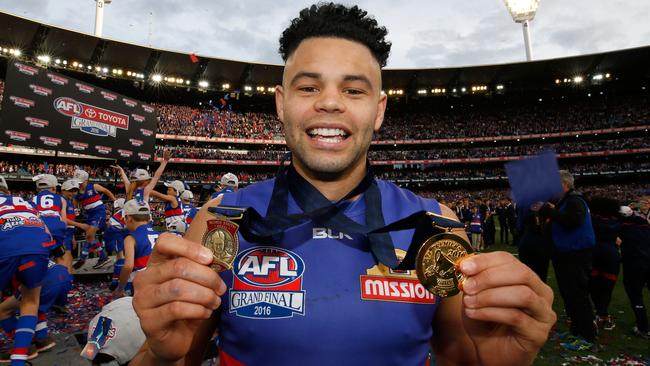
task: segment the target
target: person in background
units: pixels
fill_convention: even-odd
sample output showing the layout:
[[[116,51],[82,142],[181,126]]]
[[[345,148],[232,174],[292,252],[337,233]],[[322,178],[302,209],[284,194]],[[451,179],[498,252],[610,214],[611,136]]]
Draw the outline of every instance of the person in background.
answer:
[[[109,223],[104,236],[106,246],[107,250],[114,251],[116,254],[116,259],[111,283],[109,287],[112,291],[116,288],[118,284],[120,274],[125,261],[124,252],[124,240],[129,234],[126,224],[123,209],[125,202],[125,198],[119,198],[114,201],[114,213],[109,220]]]
[[[475,206],[472,211],[471,222],[470,220],[468,231],[471,235],[472,246],[475,251],[479,251],[483,250],[483,246],[482,237],[483,229],[481,224],[482,220],[481,219],[481,215],[477,206]]]
[[[211,200],[225,193],[231,193],[237,191],[239,181],[236,175],[232,173],[226,173],[221,177],[219,185],[215,185],[214,189],[215,191],[211,196]]]
[[[134,198],[145,202],[149,202],[149,197],[160,179],[171,157],[171,151],[166,149],[163,153],[163,158],[153,177],[151,177],[148,171],[144,169],[136,169],[131,172],[131,179],[128,178],[123,168],[118,165],[112,165],[111,167],[117,170],[125,186],[126,192],[126,199],[129,200]]]
[[[79,192],[75,197],[75,199],[83,209],[86,221],[84,222],[91,227],[86,232],[86,241],[83,245],[78,261],[72,266],[76,269],[81,268],[85,263],[90,252],[99,252],[99,258],[94,267],[98,268],[102,266],[109,260],[105,250],[102,247],[102,243],[97,238],[98,232],[102,232],[106,226],[106,208],[101,198],[101,194],[106,195],[111,201],[115,201],[115,197],[111,191],[101,185],[89,182],[89,177],[88,173],[79,169],[74,172],[73,179],[79,182]]]
[[[37,356],[38,352],[32,345],[32,339],[35,333],[41,288],[43,279],[47,271],[50,248],[56,244],[55,240],[50,235],[45,224],[35,209],[26,201],[19,197],[11,195],[5,179],[0,177],[0,292],[10,288],[13,280],[17,281],[22,295],[19,303],[20,315],[15,324],[14,340],[10,358],[11,366],[23,366],[26,360]]]
[[[124,263],[119,278],[118,284],[113,293],[113,298],[118,298],[126,295],[133,296],[133,287],[132,282],[138,272],[146,268],[151,252],[160,233],[154,229],[150,222],[151,220],[151,211],[148,204],[139,200],[133,199],[126,202],[122,210],[125,218],[126,227],[129,231],[129,235],[124,240]]]
[[[41,353],[49,350],[56,346],[56,342],[48,335],[49,328],[47,322],[48,313],[54,305],[65,306],[67,303],[67,295],[72,287],[72,277],[65,266],[54,261],[50,260],[48,264],[48,268],[42,283],[42,287],[39,299],[38,313],[33,342],[36,352]],[[21,291],[16,287],[13,295],[6,298],[0,304],[0,325],[6,333],[12,335],[16,331],[17,321],[16,313],[20,308]],[[0,356],[0,363],[5,362],[10,362],[10,354]]]
[[[540,220],[543,224],[546,238],[552,242],[554,250],[552,257],[552,261],[560,293],[564,301],[566,313],[571,321],[570,331],[573,337],[560,345],[566,349],[576,351],[590,350],[594,348],[596,329],[594,323],[594,314],[589,294],[589,280],[591,272],[593,253],[596,240],[588,205],[582,195],[574,189],[574,179],[570,172],[561,169],[560,174],[563,194],[559,201],[534,204],[532,209],[539,213]]]
[[[196,214],[198,211],[197,207],[191,202],[194,197],[193,193],[189,190],[185,190],[181,195],[181,197],[183,208],[185,215],[185,223],[188,229]]]
[[[178,222],[185,222],[185,217],[180,196],[185,190],[185,184],[179,180],[174,181],[164,183],[167,188],[167,194],[163,194],[155,190],[151,191],[151,196],[152,196],[165,202],[164,212],[166,228],[167,231],[172,231],[180,226],[175,224]]]
[[[69,180],[64,181],[61,187],[61,195],[65,200],[66,211],[65,216],[67,226],[66,227],[64,243],[65,247],[64,263],[70,273],[72,273],[72,251],[76,248],[75,229],[77,228],[85,232],[89,230],[90,226],[86,224],[79,223],[76,221],[76,213],[73,198],[79,191],[79,182],[70,178]]]
[[[635,335],[648,339],[650,339],[650,330],[647,311],[643,298],[643,294],[644,288],[650,290],[650,224],[645,217],[635,214],[629,206],[622,206],[620,210],[622,218],[620,233],[621,245],[621,261],[623,269],[623,282],[625,290],[634,314],[636,323],[632,330]]]
[[[603,196],[595,196],[590,199],[589,206],[591,213],[591,219],[596,239],[596,244],[594,248],[591,275],[589,281],[590,294],[596,311],[596,324],[599,330],[612,330],[616,325],[608,310],[614,288],[619,274],[621,257],[617,241],[620,234],[621,224],[619,218],[620,205],[618,201]]]

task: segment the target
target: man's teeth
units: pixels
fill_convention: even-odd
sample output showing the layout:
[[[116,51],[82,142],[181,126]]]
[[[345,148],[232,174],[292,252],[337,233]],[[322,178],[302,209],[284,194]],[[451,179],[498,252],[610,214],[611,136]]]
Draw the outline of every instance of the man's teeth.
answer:
[[[310,136],[331,137],[335,137],[339,136],[346,137],[347,133],[341,129],[335,128],[315,128],[310,130],[309,129],[308,133]],[[325,141],[330,140],[328,139],[324,139]],[[338,139],[334,139],[335,142]]]

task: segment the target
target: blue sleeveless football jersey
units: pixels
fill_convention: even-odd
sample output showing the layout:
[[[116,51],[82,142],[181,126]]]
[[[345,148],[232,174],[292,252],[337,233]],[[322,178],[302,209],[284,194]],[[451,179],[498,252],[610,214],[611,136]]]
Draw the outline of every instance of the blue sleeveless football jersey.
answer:
[[[47,255],[51,249],[55,244],[51,237],[45,230],[45,224],[38,214],[38,211],[27,202],[20,197],[8,195],[0,193],[0,259],[22,255],[35,254],[42,254]]]
[[[154,229],[150,223],[140,226],[133,231],[129,233],[135,240],[134,261],[134,272],[146,268],[148,260],[157,239],[160,233]]]
[[[32,200],[33,204],[52,235],[58,240],[64,240],[66,233],[66,225],[62,220],[61,213],[64,198],[58,194],[44,190],[38,193]]]
[[[83,208],[88,211],[101,207],[103,207],[103,201],[101,200],[101,196],[94,188],[94,183],[87,183],[86,188],[83,192],[79,192],[75,197],[80,203]]]
[[[142,188],[136,188],[133,194],[133,198],[140,202],[144,202],[144,188],[140,187]]]
[[[164,213],[167,230],[171,230],[172,225],[176,222],[180,221],[185,222],[185,216],[183,210],[183,205],[180,198],[177,195],[176,199],[177,203],[177,208],[173,208],[170,202],[166,202],[164,208]]]
[[[219,328],[222,365],[382,365],[421,366],[427,363],[433,331],[432,325],[439,298],[428,292],[419,282],[414,271],[393,271],[375,261],[367,240],[363,236],[339,232],[307,222],[286,231],[274,246],[263,246],[247,242],[239,234],[240,248],[232,270],[221,274],[228,288],[221,301]],[[440,206],[435,200],[425,199],[385,181],[376,180],[381,193],[383,214],[387,225],[422,209],[440,214]],[[223,196],[223,205],[252,207],[264,215],[268,207],[274,181],[268,180]],[[354,221],[365,224],[365,200],[361,198],[353,202],[342,203],[345,214]],[[391,233],[398,257],[402,259],[410,243],[414,229]],[[289,214],[302,212],[293,199],[289,197]]]

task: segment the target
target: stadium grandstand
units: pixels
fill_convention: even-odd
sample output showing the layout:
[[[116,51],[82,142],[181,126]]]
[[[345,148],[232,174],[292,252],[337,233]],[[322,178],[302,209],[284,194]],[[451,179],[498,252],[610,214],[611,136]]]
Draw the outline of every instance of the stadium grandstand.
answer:
[[[193,194],[192,202],[198,207],[211,198],[226,173],[236,174],[240,187],[273,177],[288,153],[280,121],[275,116],[274,87],[282,81],[282,65],[240,62],[141,46],[75,32],[0,12],[0,123],[4,139],[0,146],[0,172],[14,193],[30,200],[36,193],[33,177],[39,174],[53,174],[63,183],[80,169],[89,173],[89,180],[125,198],[127,188],[114,164],[124,168],[128,177],[139,168],[154,173],[167,150],[171,156],[155,190],[166,192],[163,182],[181,180]],[[387,116],[371,144],[370,161],[376,175],[427,197],[433,197],[453,208],[463,206],[465,201],[494,210],[510,197],[508,178],[503,164],[532,156],[547,149],[555,151],[560,167],[574,173],[577,187],[588,196],[607,196],[634,208],[636,202],[650,186],[650,46],[565,58],[519,63],[452,68],[383,70],[383,91],[388,97]],[[33,143],[26,143],[23,135],[5,126],[18,123],[4,109],[19,102],[12,93],[15,81],[7,77],[17,64],[62,76],[154,108],[155,141],[133,149],[141,157],[151,155],[151,159],[108,156],[93,150],[93,140],[70,151],[65,135],[60,135],[67,150],[49,146],[31,129]],[[86,331],[87,321],[56,325],[63,335]],[[154,223],[164,227],[165,203],[153,197]],[[142,142],[148,135],[141,131],[129,131],[129,139]],[[102,197],[112,215],[113,204],[107,195]],[[97,304],[83,308],[97,313]],[[109,296],[96,295],[100,304]]]

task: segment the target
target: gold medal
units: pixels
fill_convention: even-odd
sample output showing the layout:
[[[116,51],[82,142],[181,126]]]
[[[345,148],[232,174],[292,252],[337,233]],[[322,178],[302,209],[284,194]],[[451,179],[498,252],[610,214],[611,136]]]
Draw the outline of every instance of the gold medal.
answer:
[[[449,233],[441,233],[428,238],[418,251],[416,258],[416,271],[418,279],[426,289],[432,293],[441,297],[447,297],[455,295],[460,291],[460,286],[462,286],[463,276],[457,269],[458,262],[464,257],[474,252],[469,243],[461,237],[457,235]]]
[[[237,234],[239,226],[231,221],[224,218],[207,220],[207,231],[203,236],[202,241],[202,245],[212,251],[213,255],[213,261],[211,268],[218,272],[229,270],[231,269],[239,249],[239,242]]]

